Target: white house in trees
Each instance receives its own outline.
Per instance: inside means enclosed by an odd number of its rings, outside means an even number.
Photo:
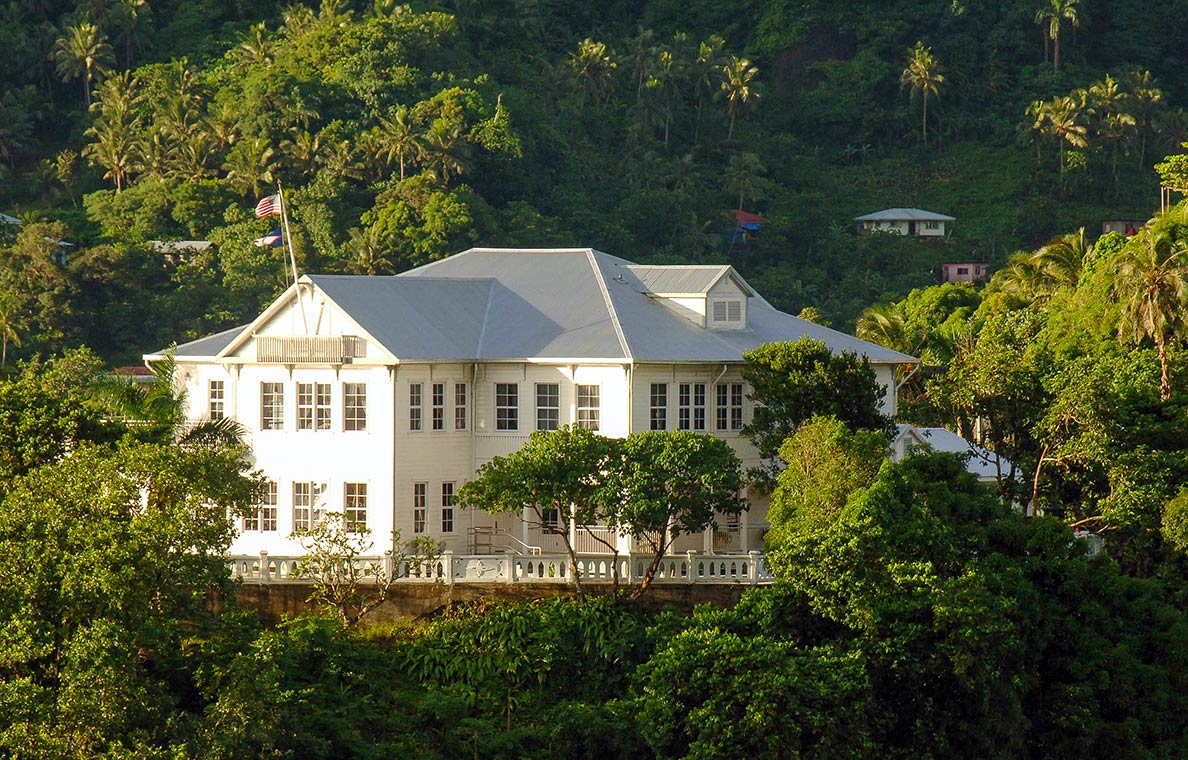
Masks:
[[[888,232],[923,238],[944,238],[946,234],[946,224],[954,222],[955,217],[915,208],[892,208],[854,218],[860,233],[868,233],[877,231]]]
[[[177,370],[189,397],[191,419],[233,417],[247,428],[257,466],[272,483],[264,505],[241,523],[232,554],[299,555],[300,549],[289,533],[310,523],[322,510],[342,510],[348,521],[366,525],[379,544],[396,528],[404,538],[427,535],[457,553],[556,551],[555,538],[516,520],[457,508],[453,496],[483,462],[518,449],[533,431],[573,423],[613,437],[650,429],[688,429],[729,440],[746,463],[755,453],[739,432],[753,410],[740,374],[743,352],[763,343],[811,337],[869,358],[885,391],[884,408],[895,412],[894,369],[915,359],[775,310],[731,266],[643,266],[591,249],[522,250],[472,249],[394,277],[306,275],[250,324],[181,345],[176,349]],[[766,502],[700,536],[686,537],[679,551],[736,551],[761,548]]]

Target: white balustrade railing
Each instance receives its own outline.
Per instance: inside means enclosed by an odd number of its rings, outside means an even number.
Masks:
[[[569,557],[564,553],[536,554],[517,553],[460,555],[447,551],[435,559],[411,564],[405,561],[397,566],[390,555],[356,558],[357,567],[380,566],[399,583],[514,583],[521,582],[569,584],[572,578]],[[697,584],[752,585],[772,583],[774,579],[760,552],[754,551],[743,554],[702,554],[694,552],[666,556],[658,565],[653,578],[653,584]],[[246,583],[262,584],[283,583],[310,583],[311,579],[302,575],[299,556],[274,556],[262,551],[259,555],[228,557],[228,566],[232,576]],[[616,555],[578,553],[575,558],[583,583],[611,583],[617,570],[620,583],[635,583],[643,580],[653,556],[644,554]],[[362,582],[372,582],[373,578],[364,578]]]

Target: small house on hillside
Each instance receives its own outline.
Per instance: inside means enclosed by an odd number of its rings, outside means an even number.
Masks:
[[[731,245],[745,245],[767,220],[763,216],[738,209],[733,209],[722,214],[735,222],[735,228],[726,234],[726,242]]]
[[[940,281],[945,283],[978,282],[984,281],[988,277],[989,263],[982,261],[976,262],[946,262],[941,265]]]
[[[214,243],[210,241],[190,240],[171,241],[151,240],[148,244],[154,252],[163,254],[166,259],[173,263],[189,259],[196,254],[214,247]]]
[[[1146,219],[1122,218],[1103,221],[1101,233],[1103,235],[1113,232],[1129,237],[1134,235],[1147,223]]]
[[[858,226],[858,233],[867,233],[879,231],[924,238],[944,238],[946,234],[946,223],[955,221],[955,217],[914,208],[893,208],[853,218]]]

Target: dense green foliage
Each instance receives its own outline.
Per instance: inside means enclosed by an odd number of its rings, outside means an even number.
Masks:
[[[634,259],[662,262],[730,261],[779,306],[794,313],[811,306],[844,327],[866,306],[927,284],[942,261],[982,259],[1001,265],[1010,252],[1077,226],[1149,215],[1158,181],[1151,164],[1188,137],[1182,105],[1188,77],[1175,52],[1180,15],[1152,5],[926,2],[849,4],[744,1],[727,7],[659,1],[590,6],[565,0],[480,3],[278,5],[131,0],[120,3],[16,3],[0,19],[0,205],[31,220],[59,220],[66,226],[25,241],[69,240],[55,304],[28,305],[23,294],[0,282],[0,324],[7,343],[27,352],[82,341],[106,357],[123,357],[245,321],[288,282],[279,250],[252,245],[276,220],[254,220],[249,208],[280,181],[288,189],[294,245],[303,271],[393,272],[481,243],[487,245],[591,245]],[[920,206],[958,217],[947,245],[847,232],[853,216],[892,206]],[[147,246],[154,239],[209,239],[216,250],[169,258]],[[733,234],[732,207],[761,212],[768,221],[745,240]],[[62,257],[52,242],[34,263]]]

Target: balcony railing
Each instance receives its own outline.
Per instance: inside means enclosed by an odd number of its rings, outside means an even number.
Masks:
[[[365,355],[366,342],[358,336],[341,335],[339,336],[256,336],[255,341],[257,361],[271,363],[310,363],[341,364]]]
[[[569,584],[572,580],[568,557],[563,554],[525,554],[509,551],[502,554],[476,555],[458,555],[447,551],[431,562],[396,566],[390,555],[357,558],[362,565],[377,564],[395,576],[398,584],[437,583],[514,583],[523,582]],[[763,585],[775,581],[760,552],[754,551],[743,554],[699,554],[695,552],[666,556],[659,565],[652,583],[666,585],[693,584],[738,585]],[[299,556],[273,556],[262,552],[258,555],[228,557],[228,565],[232,575],[245,583],[259,584],[310,583],[301,573]],[[620,555],[592,554],[577,554],[577,566],[584,583],[613,582],[616,566],[621,583],[639,582],[643,577],[653,557],[643,554]]]

